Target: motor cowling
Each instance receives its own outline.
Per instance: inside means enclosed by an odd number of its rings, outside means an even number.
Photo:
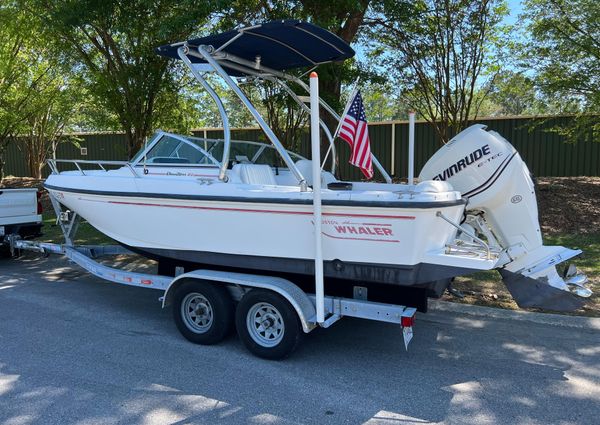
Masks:
[[[585,297],[591,295],[590,291],[582,285],[583,275],[569,276],[566,282],[556,271],[555,265],[582,253],[581,251],[555,246],[544,246],[538,218],[538,210],[534,184],[527,166],[512,145],[495,131],[485,131],[486,126],[477,124],[470,127],[460,133],[435,153],[425,165],[418,177],[422,180],[439,180],[448,182],[468,200],[467,212],[473,219],[468,222],[477,226],[480,234],[502,250],[501,275],[510,292],[521,307],[536,307],[555,310],[571,310],[581,307]]]

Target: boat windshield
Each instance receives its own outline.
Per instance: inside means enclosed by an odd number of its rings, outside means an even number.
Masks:
[[[159,133],[147,147],[142,149],[132,160],[132,165],[151,164],[157,164],[175,166],[200,166],[204,165],[219,166],[223,155],[224,139],[208,139],[164,133]],[[267,164],[273,166],[281,166],[281,160],[275,148],[269,144],[259,142],[231,140],[230,157],[232,161],[244,163]],[[306,158],[292,152],[288,152],[295,161]]]

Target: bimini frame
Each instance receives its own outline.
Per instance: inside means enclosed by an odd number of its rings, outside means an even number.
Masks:
[[[189,57],[194,57],[206,62],[212,71],[216,72],[236,95],[248,110],[264,132],[296,179],[303,191],[307,190],[306,180],[275,134],[232,77],[225,71],[224,67],[254,77],[276,83],[282,87],[299,106],[303,110],[310,115],[310,110],[301,97],[294,92],[286,82],[295,83],[309,94],[310,90],[307,84],[297,77],[263,66],[259,57],[253,62],[222,51],[224,45],[217,49],[210,45],[191,46],[187,43],[182,43],[177,49],[178,56],[189,69],[194,76],[207,91],[217,105],[223,126],[224,132],[224,147],[219,179],[227,182],[227,165],[229,161],[231,134],[228,118],[223,103],[215,91],[197,69],[193,65]],[[333,154],[331,169],[335,174],[335,146],[333,136],[323,120],[319,119],[320,126],[327,138]],[[374,155],[372,155],[372,161],[387,183],[391,183],[392,179]],[[319,103],[338,123],[341,118],[329,104],[319,97]]]

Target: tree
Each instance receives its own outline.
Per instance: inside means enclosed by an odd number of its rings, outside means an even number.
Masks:
[[[0,181],[3,176],[3,154],[9,142],[16,143],[19,148],[26,148],[28,162],[32,176],[40,177],[46,156],[39,153],[37,147],[47,144],[46,136],[51,133],[55,137],[62,129],[73,114],[75,93],[70,93],[66,96],[66,84],[60,67],[48,46],[41,37],[33,19],[14,2],[6,2],[0,8]],[[57,123],[58,112],[57,102],[61,98],[60,124]],[[38,139],[33,143],[33,135]],[[51,130],[56,123],[58,127]]]
[[[537,101],[535,87],[532,79],[522,74],[509,71],[496,75],[490,83],[488,88],[490,101],[496,104],[499,108],[498,115],[520,115],[528,113],[537,113],[536,106]]]
[[[187,86],[183,89],[189,93],[183,96],[188,99],[192,107],[192,115],[195,117],[194,122],[194,127],[221,127],[222,123],[218,108],[210,95],[195,81]],[[256,123],[250,113],[241,103],[237,96],[218,76],[213,73],[208,73],[205,77],[206,81],[211,85],[222,101],[227,112],[229,121],[230,127],[245,127],[256,126]],[[253,84],[248,84],[241,87],[247,94],[254,105],[260,110],[262,106],[262,99],[255,98],[255,92]]]
[[[221,29],[229,29],[237,25],[250,25],[277,19],[298,19],[307,21],[331,31],[349,44],[356,40],[369,6],[371,0],[335,0],[331,1],[313,0],[235,0],[219,23]],[[283,90],[269,84],[258,92],[263,94],[262,105],[266,113],[267,122],[274,129],[277,136],[291,147],[298,143],[300,127],[305,124],[306,114],[300,112],[290,101]],[[353,81],[357,75],[357,69],[351,65],[351,61],[321,65],[319,69],[320,96],[335,109],[341,110],[343,106],[340,102],[343,84]],[[322,118],[333,131],[338,123],[327,113],[323,113]]]
[[[405,87],[405,96],[410,106],[433,125],[440,140],[445,143],[457,132],[466,127],[469,117],[477,114],[478,104],[475,93],[487,68],[486,55],[491,50],[491,44],[499,34],[499,24],[506,11],[504,3],[498,0],[484,0],[476,2],[465,0],[426,0],[406,1],[386,0],[374,8],[373,15],[368,22],[371,28],[371,37],[381,46],[372,53],[384,59],[388,71],[397,83]]]
[[[404,102],[401,91],[394,87],[388,82],[382,84],[378,83],[368,83],[361,86],[361,93],[368,121],[371,122],[408,119],[408,110],[410,109]]]
[[[0,5],[0,181],[3,177],[4,153],[9,142],[13,139],[20,126],[27,116],[26,111],[27,102],[34,96],[37,85],[37,78],[23,78],[28,75],[30,59],[26,53],[27,46],[31,45],[31,35],[28,29],[28,21],[24,15],[19,13],[13,2]]]
[[[72,65],[73,70],[81,73],[88,93],[93,97],[97,106],[106,109],[107,113],[102,115],[104,126],[120,128],[125,132],[127,141],[127,152],[130,157],[141,147],[145,139],[158,123],[171,124],[170,117],[179,107],[178,86],[178,72],[169,72],[175,62],[156,54],[154,50],[157,46],[187,39],[206,24],[210,15],[219,5],[219,1],[171,0],[22,0],[29,10],[37,16],[46,30],[45,35],[63,51],[65,59]]]
[[[574,104],[577,117],[572,125],[556,129],[572,141],[591,138],[600,140],[600,97],[600,25],[600,4],[595,0],[527,0],[524,6],[524,18],[529,21],[528,28],[531,38],[524,46],[525,56],[523,67],[534,70],[536,84],[550,101],[563,106],[563,111],[568,112],[573,111]]]
[[[38,179],[42,178],[42,170],[48,158],[55,155],[58,144],[74,138],[64,136],[65,131],[71,129],[71,125],[76,119],[78,110],[83,101],[83,95],[80,81],[72,77],[66,77],[59,66],[49,64],[46,60],[37,66],[46,67],[46,71],[39,82],[39,89],[35,97],[31,99],[27,106],[27,117],[23,122],[16,138],[17,145],[25,155],[30,176]]]

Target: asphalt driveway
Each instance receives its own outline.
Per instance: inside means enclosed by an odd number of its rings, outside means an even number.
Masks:
[[[0,260],[0,424],[59,423],[97,424],[118,423],[182,423],[320,424],[327,423],[410,424],[441,423],[498,424],[521,423],[542,424],[591,424],[600,421],[600,328],[585,322],[569,322],[567,326],[439,311],[418,316],[410,351],[405,353],[399,326],[345,318],[328,330],[318,330],[309,335],[293,357],[283,362],[270,362],[250,356],[234,336],[217,346],[195,346],[179,336],[169,312],[161,310],[156,291],[103,282],[73,268],[64,259],[27,256],[18,260]]]

